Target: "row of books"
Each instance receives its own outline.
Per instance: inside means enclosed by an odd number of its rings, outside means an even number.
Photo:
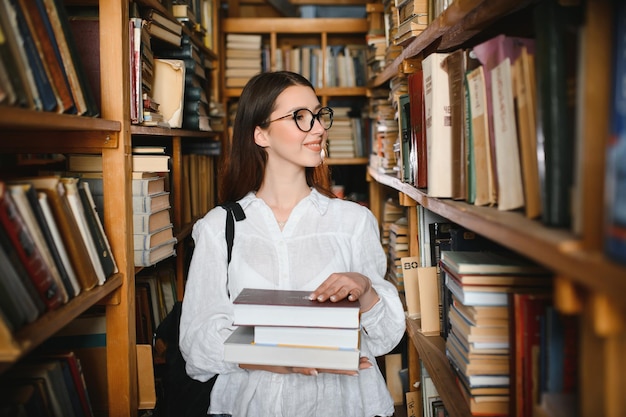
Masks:
[[[26,362],[20,363],[7,372],[0,398],[0,414],[8,416],[18,416],[31,417],[49,415],[61,416],[90,417],[94,416],[94,411],[85,378],[81,361],[73,350],[62,350],[56,352],[39,355],[31,358]]]
[[[367,82],[367,44],[329,45],[324,52],[320,45],[287,45],[283,47],[276,48],[275,55],[272,59],[269,45],[263,43],[262,35],[256,34],[250,34],[226,33],[225,75],[226,87],[243,87],[252,76],[258,73],[272,69],[271,62],[276,70],[287,70],[299,73],[311,81],[315,87],[364,87]]]
[[[156,333],[159,326],[167,316],[173,309],[178,298],[176,288],[176,283],[174,267],[171,262],[161,262],[153,268],[147,268],[138,273],[135,279],[135,300],[137,328],[137,344],[152,344]]]
[[[575,71],[566,71],[570,57],[563,50],[550,57],[547,47],[559,36],[576,24],[576,7],[559,7],[548,2],[537,7],[535,13],[536,39],[498,35],[469,49],[460,49],[447,53],[432,53],[424,58],[420,68],[406,77],[406,90],[398,89],[394,96],[398,127],[398,172],[402,180],[417,187],[426,189],[429,196],[464,200],[471,204],[495,206],[500,210],[523,210],[528,218],[538,218],[548,226],[571,227],[574,212],[570,190],[574,183],[574,148],[569,141],[576,136],[574,119],[575,99],[565,100],[566,93],[552,94],[551,84],[555,89],[566,88],[563,80],[570,79],[575,86]],[[542,16],[562,11],[558,28],[553,31],[542,30]],[[565,42],[576,42],[574,36],[565,36]],[[550,126],[567,126],[563,129],[554,129]],[[381,143],[376,152],[383,154]],[[576,51],[575,43],[572,48],[560,48]],[[562,97],[564,102],[553,104]]]
[[[3,334],[9,334],[32,322],[47,311],[55,310],[81,293],[104,283],[108,277],[117,272],[117,266],[88,184],[74,177],[63,177],[51,175],[0,182],[0,199],[1,203],[0,220],[0,255],[3,259],[3,275],[0,292],[3,298],[0,308],[2,315],[1,323],[8,331]]]
[[[99,112],[99,105],[95,98],[77,49],[75,40],[63,2],[58,0],[37,0],[35,1],[3,1],[0,5],[0,33],[4,41],[0,44],[0,104],[43,111],[91,116],[97,116]]]
[[[229,362],[255,364],[329,369],[358,370],[360,349],[360,303],[346,300],[338,302],[319,302],[308,298],[310,292],[289,290],[256,289],[244,288],[234,301],[234,324],[237,328],[224,343],[224,359]]]

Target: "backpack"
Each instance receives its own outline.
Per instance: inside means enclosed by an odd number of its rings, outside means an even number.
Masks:
[[[198,381],[188,376],[185,369],[186,364],[179,348],[179,331],[182,302],[176,302],[172,310],[159,325],[156,331],[156,339],[161,339],[167,346],[165,353],[165,367],[161,370],[162,392],[157,403],[158,415],[164,417],[206,417],[210,403],[210,397],[217,375],[205,382]],[[245,214],[239,203],[225,203],[221,205],[227,212],[226,225],[227,259],[230,264],[232,248],[234,240],[235,222],[245,219]]]

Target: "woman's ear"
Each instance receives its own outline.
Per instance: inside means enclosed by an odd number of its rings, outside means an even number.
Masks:
[[[259,146],[264,148],[269,146],[269,143],[266,135],[266,131],[265,131],[258,126],[257,126],[254,131],[254,137],[255,143]]]

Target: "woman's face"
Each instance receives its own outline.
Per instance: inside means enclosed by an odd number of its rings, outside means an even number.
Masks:
[[[301,167],[312,167],[322,164],[321,152],[325,145],[327,133],[320,121],[313,117],[313,126],[310,126],[311,114],[317,115],[321,108],[319,101],[313,90],[305,86],[289,86],[276,98],[275,109],[268,118],[271,122],[265,130],[257,126],[255,133],[255,141],[257,145],[265,148],[268,154],[268,162],[273,163],[281,161],[288,162]],[[304,133],[309,127],[311,127],[310,131]],[[293,113],[297,111],[295,119]],[[296,119],[300,125],[299,129]]]

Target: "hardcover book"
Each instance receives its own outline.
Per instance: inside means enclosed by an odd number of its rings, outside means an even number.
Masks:
[[[51,272],[46,266],[45,259],[40,249],[35,243],[33,237],[20,214],[12,197],[8,191],[4,183],[0,181],[0,222],[7,233],[18,254],[21,261],[28,273],[39,295],[46,306],[50,310],[58,308],[63,302],[63,295],[58,283],[53,276]]]
[[[497,252],[485,251],[480,252],[472,251],[442,251],[441,263],[450,271],[457,275],[468,274],[518,274],[522,275],[537,274],[547,275],[548,271],[544,267],[525,259],[518,257]]]
[[[359,328],[360,305],[358,301],[352,302],[345,299],[335,303],[329,301],[321,302],[309,299],[309,291],[263,289],[244,288],[234,301],[234,325],[241,325],[305,326],[310,327],[349,328]]]
[[[271,345],[282,345],[308,347],[319,347],[349,349],[358,349],[360,330],[356,329],[325,328],[317,327],[275,326],[254,326],[254,342],[258,344]]]
[[[441,65],[447,54],[443,53],[432,53],[423,59],[424,100],[427,146],[427,163],[428,195],[434,197],[449,198],[453,196],[452,159],[452,153],[450,114],[450,102],[448,76]]]
[[[84,242],[78,225],[69,204],[64,186],[60,183],[60,178],[56,176],[45,176],[43,177],[35,177],[28,179],[38,191],[45,193],[49,204],[76,275],[80,283],[83,290],[89,290],[98,284],[95,270]]]
[[[292,366],[322,369],[358,370],[360,353],[359,349],[340,349],[285,346],[267,345],[254,343],[254,328],[249,326],[240,326],[232,333],[224,343],[224,361],[245,364],[256,364],[282,366]]]

